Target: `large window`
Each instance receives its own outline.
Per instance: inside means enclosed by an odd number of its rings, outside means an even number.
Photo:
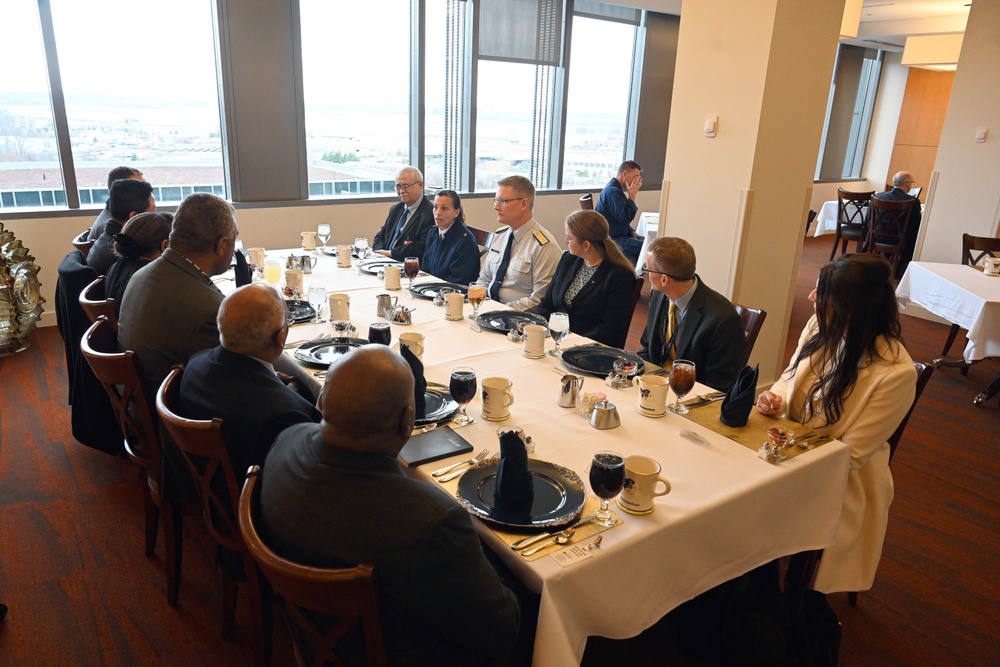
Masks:
[[[66,201],[59,164],[52,113],[49,97],[44,53],[35,0],[3,0],[0,4],[0,208],[66,205]]]
[[[625,159],[626,123],[629,108],[636,29],[633,25],[577,16],[573,20],[569,83],[563,163],[563,188],[601,187],[616,174],[619,164]]]
[[[330,2],[326,0],[300,0],[307,155],[311,196],[383,193],[393,192],[395,173],[409,162],[410,40],[410,0],[367,0],[363,2]]]
[[[852,45],[839,46],[828,103],[827,114],[816,172],[816,179],[837,180],[860,178],[872,119],[884,52]]]

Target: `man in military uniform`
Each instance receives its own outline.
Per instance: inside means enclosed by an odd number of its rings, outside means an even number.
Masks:
[[[499,180],[494,202],[498,222],[502,226],[497,232],[488,250],[478,281],[486,287],[490,298],[520,311],[534,310],[544,294],[554,274],[562,252],[554,236],[533,218],[535,188],[526,177],[514,175]]]

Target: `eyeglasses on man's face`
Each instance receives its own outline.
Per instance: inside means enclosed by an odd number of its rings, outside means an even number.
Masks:
[[[394,187],[396,191],[408,191],[411,186],[418,184],[423,182],[421,181],[417,181],[409,184],[403,183],[396,183]]]
[[[641,269],[641,272],[643,276],[650,274],[664,275],[669,277],[674,280],[681,281],[686,281],[691,279],[689,278],[682,278],[672,275],[668,273],[650,269],[644,264]]]
[[[493,202],[495,206],[498,205],[503,206],[510,202],[515,201],[526,199],[525,197],[520,197],[516,198],[506,199],[497,198],[493,198]]]

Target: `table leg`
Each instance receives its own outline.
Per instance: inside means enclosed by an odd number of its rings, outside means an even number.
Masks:
[[[973,402],[978,406],[983,404],[995,396],[1000,392],[1000,372],[998,372],[987,389],[983,392],[977,395]]]

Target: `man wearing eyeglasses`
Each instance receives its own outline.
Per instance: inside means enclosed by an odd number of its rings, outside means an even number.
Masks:
[[[916,183],[911,172],[901,171],[894,174],[892,182],[893,188],[886,192],[875,194],[876,198],[887,201],[913,201],[909,220],[896,269],[896,277],[901,278],[908,264],[912,259],[922,218],[921,207],[918,198],[910,194]]]
[[[416,256],[422,260],[425,247],[425,240],[428,231],[434,224],[432,203],[424,197],[424,185],[421,172],[413,167],[406,167],[398,172],[395,178],[395,189],[400,202],[392,206],[384,224],[373,240],[372,249],[382,255],[401,261],[410,256]]]
[[[662,237],[650,243],[643,272],[652,288],[646,328],[640,339],[641,345],[639,356],[655,364],[667,366],[675,359],[686,359],[696,363],[696,380],[722,392],[729,389],[742,369],[741,362],[745,341],[741,318],[729,300],[704,284],[696,274],[696,257],[692,246],[680,238]]]
[[[500,179],[494,200],[494,209],[497,213],[497,221],[501,225],[486,254],[478,282],[486,286],[489,298],[521,311],[533,310],[541,300],[554,274],[562,252],[554,236],[533,218],[535,187],[526,177],[515,175]]]

